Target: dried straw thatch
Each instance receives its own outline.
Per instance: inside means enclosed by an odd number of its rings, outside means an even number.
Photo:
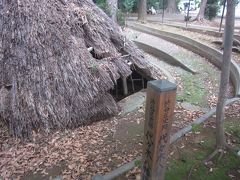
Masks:
[[[19,137],[26,138],[31,137],[32,131],[40,131],[49,132],[53,129],[73,128],[113,114],[117,111],[117,105],[113,98],[108,92],[120,76],[127,76],[132,72],[126,62],[126,58],[141,72],[149,73],[144,63],[142,53],[137,49],[133,43],[125,39],[117,25],[113,22],[98,8],[89,0],[0,0],[0,111],[0,119],[7,123],[12,134]],[[88,50],[89,47],[93,47],[94,51],[93,56]],[[130,53],[130,56],[124,58],[122,56]]]

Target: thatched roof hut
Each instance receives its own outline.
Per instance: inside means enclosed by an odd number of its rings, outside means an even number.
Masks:
[[[117,105],[113,98],[108,92],[112,88],[117,79],[128,76],[131,72],[129,65],[126,63],[126,59],[132,62],[133,66],[139,71],[148,75],[147,66],[144,62],[143,55],[136,47],[133,43],[125,39],[117,25],[104,13],[89,0],[0,0],[0,83],[0,119],[7,123],[12,134],[19,137],[26,138],[30,137],[33,130],[38,131],[50,132],[53,129],[73,128],[114,114],[117,110]],[[90,53],[91,46],[93,49]]]

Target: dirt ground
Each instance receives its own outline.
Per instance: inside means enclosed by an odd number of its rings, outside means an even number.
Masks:
[[[22,142],[9,136],[5,126],[1,125],[0,142],[0,176],[6,179],[12,178],[13,179],[51,179],[57,176],[60,176],[64,179],[89,179],[97,173],[104,174],[138,157],[142,152],[142,148],[144,112],[144,107],[139,107],[139,109],[130,113],[123,117],[115,117],[107,120],[94,123],[91,125],[72,130],[59,131],[49,135],[46,135],[38,133],[35,134],[33,142]],[[180,106],[175,109],[175,117],[172,130],[172,134],[189,123],[194,119],[200,116],[201,112],[183,110]],[[227,108],[227,116],[240,119],[240,103],[236,103]]]
[[[139,109],[130,113],[123,117],[115,117],[107,120],[94,123],[91,125],[72,130],[59,131],[49,135],[48,136],[40,133],[35,133],[34,140],[33,142],[22,142],[9,136],[6,126],[1,125],[0,142],[0,175],[5,179],[9,178],[18,179],[50,179],[59,175],[64,179],[75,179],[79,177],[83,179],[90,179],[90,177],[97,173],[101,173],[103,174],[112,170],[123,164],[132,160],[141,154],[143,134],[144,107],[139,107]],[[200,111],[191,111],[183,110],[182,106],[177,106],[176,111],[176,117],[173,126],[172,133],[176,132],[179,128],[183,127],[195,118],[199,117],[202,112]]]

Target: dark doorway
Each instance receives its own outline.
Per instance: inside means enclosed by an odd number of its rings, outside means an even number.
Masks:
[[[113,96],[116,101],[119,101],[132,94],[142,90],[143,88],[144,90],[147,86],[147,82],[149,81],[135,70],[132,70],[132,74],[130,76],[126,78],[127,90],[127,94],[124,93],[124,87],[123,78],[119,78],[117,81],[117,83],[114,87],[114,89],[110,90],[111,95]]]

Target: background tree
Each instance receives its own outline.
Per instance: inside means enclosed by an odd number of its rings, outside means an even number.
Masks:
[[[219,0],[207,0],[207,2],[204,13],[204,17],[209,20],[211,20],[216,17],[220,9],[220,7]]]
[[[211,20],[216,17],[220,9],[221,4],[220,6],[219,1],[220,0],[202,0],[200,6],[200,8],[195,20],[199,21],[203,21],[204,19],[205,18]]]
[[[121,2],[123,3],[122,4],[121,9],[125,12],[132,12],[133,10],[134,5],[136,0],[125,0]]]
[[[137,0],[122,0],[124,1],[119,1],[119,5],[120,9],[119,8],[117,16],[117,20],[119,24],[119,25],[124,26],[128,25],[126,23],[128,16],[129,18],[129,12],[130,14],[133,10],[133,6],[134,8],[135,2]]]
[[[94,1],[98,6],[99,7],[111,18],[116,22],[117,22],[117,16],[118,4],[118,0],[98,0]]]
[[[146,21],[147,9],[147,1],[145,0],[139,0],[138,11],[138,21],[145,22]]]
[[[202,0],[200,6],[200,8],[195,20],[200,21],[202,21],[204,19],[204,15],[207,2],[207,0]]]
[[[165,12],[171,14],[178,13],[177,3],[176,0],[168,0],[168,2],[167,7]]]
[[[160,0],[159,3],[159,9],[166,9],[168,4],[168,0]],[[179,1],[180,0],[178,0],[177,4]],[[164,8],[163,6],[164,4]],[[164,1],[164,2],[163,3],[163,1]]]
[[[226,143],[224,131],[224,120],[225,112],[224,108],[227,97],[227,92],[229,83],[230,69],[232,53],[232,46],[234,30],[235,12],[235,5],[234,0],[227,0],[227,10],[225,26],[224,33],[224,44],[223,57],[221,69],[221,76],[220,87],[219,91],[217,107],[216,116],[216,145],[217,149],[214,154],[218,152],[218,151],[226,148]]]

